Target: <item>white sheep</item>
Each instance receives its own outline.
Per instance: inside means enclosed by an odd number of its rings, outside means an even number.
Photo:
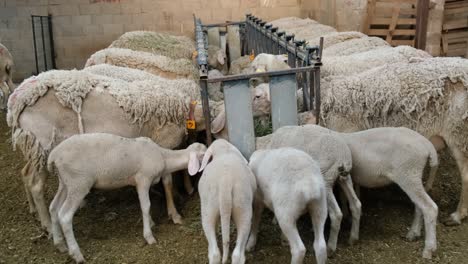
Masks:
[[[216,83],[208,83],[208,93],[209,99],[213,100],[214,101],[220,101],[224,99],[224,96],[222,88],[222,84],[223,83],[220,82]],[[219,78],[224,76],[219,70],[213,69],[215,70],[209,70],[208,73],[208,78],[210,79],[215,78]]]
[[[468,60],[460,58],[428,58],[411,63],[394,63],[375,68],[353,76],[332,78],[322,81],[322,109],[320,119],[321,124],[331,129],[342,132],[353,132],[371,128],[388,126],[399,127],[406,127],[414,130],[431,140],[438,150],[448,147],[457,163],[462,181],[462,191],[457,209],[444,224],[459,224],[468,214],[468,130],[466,125],[468,117]]]
[[[356,38],[341,42],[335,44],[323,49],[323,57],[342,56],[363,52],[375,49],[375,48],[380,47],[386,46],[390,47],[390,44],[384,40],[380,38],[376,37],[362,37],[360,38]]]
[[[231,63],[228,75],[235,75],[240,74],[249,73],[249,69],[251,64],[251,60],[249,55],[245,55],[231,62]]]
[[[273,211],[283,233],[288,240],[291,249],[291,263],[302,263],[306,250],[297,230],[296,221],[305,211],[310,214],[314,232],[314,247],[317,264],[325,264],[327,257],[327,250],[324,235],[324,227],[327,217],[327,191],[318,163],[305,152],[291,148],[281,148],[272,150],[258,150],[253,153],[250,159],[249,166],[256,177],[258,187],[255,198],[253,224],[246,250],[252,250],[256,243],[262,211],[264,206]]]
[[[147,52],[158,55],[162,55],[174,59],[186,59],[191,60],[195,50],[195,42],[191,39],[185,36],[176,36],[165,33],[149,31],[131,31],[125,33],[111,43],[110,48],[119,48],[130,49],[136,51],[140,51]]]
[[[436,227],[438,210],[437,206],[426,192],[422,182],[423,172],[428,162],[430,169],[430,175],[425,188],[430,189],[435,178],[438,166],[437,152],[431,142],[423,136],[408,128],[394,128],[384,127],[382,128],[375,128],[358,132],[340,134],[346,142],[351,152],[353,166],[351,172],[353,181],[356,185],[368,188],[376,188],[395,183],[406,193],[415,205],[415,215],[413,223],[407,235],[408,240],[413,240],[421,236],[421,220],[424,215],[425,231],[425,245],[422,257],[430,259],[437,248],[436,235]]]
[[[185,78],[197,80],[198,78],[198,70],[191,60],[187,59],[174,59],[164,56],[141,51],[134,51],[129,49],[115,48],[105,48],[107,49],[100,50],[90,56],[85,65],[85,67],[104,63],[123,67],[138,69],[170,79]]]
[[[158,183],[162,177],[169,175],[173,172],[188,168],[190,174],[195,176],[200,166],[200,161],[207,149],[203,144],[195,143],[191,145],[186,149],[176,151],[162,148],[150,139],[142,137],[131,139],[104,133],[91,133],[89,134],[75,135],[62,142],[50,153],[47,164],[49,173],[57,173],[59,177],[59,185],[57,193],[50,205],[50,212],[52,223],[52,231],[54,243],[60,251],[65,252],[66,248],[64,236],[68,247],[69,254],[76,262],[81,263],[85,261],[73,233],[73,217],[81,202],[92,188],[103,189],[115,189],[130,185],[136,187],[142,212],[144,238],[149,245],[156,242],[151,230],[151,223],[149,190],[152,185]]]
[[[9,95],[14,91],[15,87],[12,80],[13,68],[14,64],[12,55],[6,47],[0,43],[0,109],[7,109],[7,102]]]
[[[352,160],[351,153],[345,141],[338,135],[334,132],[325,128],[314,125],[307,125],[303,126],[285,126],[278,129],[271,135],[267,136],[267,139],[256,139],[261,141],[261,143],[257,143],[257,147],[265,147],[271,149],[286,147],[293,147],[308,153],[314,160],[318,161],[325,180],[327,193],[328,212],[331,220],[330,237],[329,235],[328,248],[335,252],[342,218],[342,214],[333,192],[334,183],[338,183],[341,188],[344,192],[349,202],[353,218],[351,233],[348,243],[352,244],[359,239],[359,225],[361,214],[361,204],[354,191],[351,177],[349,174],[352,168]]]
[[[327,48],[338,43],[339,43],[352,39],[367,37],[368,36],[360,32],[352,31],[347,31],[345,32],[334,32],[321,36],[313,38],[305,39],[309,46],[315,46],[320,44],[320,38],[324,37],[323,48]]]
[[[257,55],[251,63],[249,69],[245,73],[265,72],[272,71],[276,71],[290,69],[289,65],[287,63],[287,57],[284,55],[277,55],[262,53]],[[250,85],[254,87],[260,85],[258,84],[269,82],[269,77],[257,77],[250,79]]]
[[[237,239],[236,246],[232,255],[232,264],[239,264],[245,263],[245,249],[250,232],[252,217],[252,206],[255,192],[257,187],[255,177],[248,166],[248,162],[236,148],[224,139],[217,139],[211,145],[205,153],[200,169],[203,173],[200,179],[198,187],[201,201],[201,212],[203,229],[209,245],[208,251],[210,264],[220,263],[221,258],[216,239],[216,228],[219,216],[221,220],[222,240],[223,250],[222,263],[226,263],[228,259],[229,253],[230,219],[232,215],[237,228]],[[211,162],[208,161],[212,158]]]
[[[211,69],[215,69],[219,70],[222,74],[227,74],[227,57],[225,51],[221,48],[216,46],[210,45],[207,47],[208,57],[208,65],[209,65]]]

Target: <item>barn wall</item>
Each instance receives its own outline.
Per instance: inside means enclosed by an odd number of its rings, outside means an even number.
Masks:
[[[193,36],[193,12],[206,23],[243,19],[244,15],[249,12],[268,20],[279,18],[285,16],[300,16],[302,0],[154,0],[0,0],[0,40],[13,54],[16,65],[14,79],[18,81],[31,75],[35,70],[31,23],[31,15],[53,15],[53,27],[55,42],[57,67],[66,69],[73,68],[82,68],[87,58],[94,52],[107,46],[115,39],[126,31],[139,30],[153,30]]]

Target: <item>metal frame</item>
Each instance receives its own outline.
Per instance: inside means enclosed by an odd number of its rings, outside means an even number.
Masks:
[[[267,76],[271,78],[270,87],[272,99],[272,118],[274,130],[285,125],[297,125],[297,111],[295,94],[296,89],[303,88],[304,100],[304,110],[313,111],[317,117],[320,113],[320,71],[323,42],[323,37],[319,46],[307,46],[304,40],[294,40],[294,36],[283,32],[278,32],[279,29],[248,13],[245,21],[203,25],[200,19],[194,16],[195,34],[197,49],[197,62],[199,66],[201,95],[206,129],[207,144],[210,145],[212,141],[211,129],[211,121],[207,88],[208,83],[221,82],[225,83],[225,98],[226,116],[230,141],[248,158],[255,148],[255,137],[253,133],[253,120],[250,95],[248,79]],[[242,55],[253,53],[287,54],[291,69],[279,71],[234,75],[218,78],[208,79],[207,50],[208,43],[207,32],[209,28],[218,27],[225,27],[237,24],[240,28]],[[234,109],[234,100],[239,106]],[[236,117],[232,112],[241,117]]]
[[[41,16],[31,15],[31,19],[33,38],[34,53],[35,59],[36,70],[36,74],[40,73],[39,65],[37,37],[36,30],[36,21],[39,20],[40,30],[40,35],[41,37],[39,45],[42,45],[43,56],[44,62],[44,71],[52,69],[56,69],[55,52],[54,42],[53,38],[52,21],[52,15],[45,16]],[[44,34],[44,30],[45,25],[47,26],[49,38],[50,50],[50,56],[51,64],[49,68],[46,49],[46,42]]]

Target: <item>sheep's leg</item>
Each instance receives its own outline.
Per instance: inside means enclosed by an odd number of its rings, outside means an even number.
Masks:
[[[29,187],[35,204],[37,209],[42,228],[46,230],[50,235],[51,231],[51,222],[47,206],[45,201],[44,192],[44,186],[47,175],[46,171],[42,167],[39,171],[34,169],[30,170],[31,174],[29,180]]]
[[[457,149],[451,149],[454,157],[457,163],[462,181],[462,190],[461,190],[459,203],[456,211],[450,215],[450,219],[445,220],[443,224],[450,225],[459,225],[464,218],[468,216],[468,158],[462,152]]]
[[[264,205],[262,200],[257,197],[256,197],[254,201],[253,212],[252,228],[248,239],[248,242],[246,247],[247,251],[252,251],[255,247],[259,230],[260,220],[261,222],[261,216],[264,209]]]
[[[59,185],[58,190],[55,196],[50,205],[49,210],[51,218],[52,227],[53,243],[61,253],[67,252],[67,249],[63,234],[60,225],[58,217],[58,211],[62,206],[66,198],[67,194],[66,188],[63,183],[59,179]]]
[[[192,195],[194,192],[194,188],[191,181],[190,176],[187,172],[188,171],[184,171],[184,187],[186,191],[189,195]]]
[[[163,175],[162,180],[163,178],[163,184],[166,196],[166,200],[168,213],[169,218],[171,218],[174,224],[181,224],[183,223],[182,218],[177,211],[177,210],[174,203],[173,194],[172,174],[167,174],[167,175]]]
[[[330,222],[331,222],[329,239],[328,244],[328,249],[332,252],[336,251],[338,236],[340,230],[342,217],[342,213],[340,208],[339,207],[335,197],[333,193],[333,189],[329,188],[327,188],[327,197],[328,211],[330,218]]]
[[[437,246],[436,237],[436,227],[438,210],[437,206],[426,192],[421,180],[421,176],[410,177],[413,175],[410,175],[400,181],[399,181],[398,177],[395,181],[403,190],[408,195],[415,205],[420,208],[424,217],[425,229],[425,245],[423,253],[423,258],[432,259],[432,253],[436,251]],[[418,179],[413,181],[409,179]]]
[[[349,244],[353,245],[352,244],[359,239],[359,231],[361,212],[361,203],[356,194],[354,190],[352,180],[350,176],[345,179],[340,179],[338,182],[344,193],[349,203],[350,208],[353,219],[350,237],[349,240]]]
[[[297,212],[290,212],[293,210],[287,209],[280,210],[275,210],[275,214],[277,218],[278,223],[282,231],[287,238],[290,246],[291,254],[291,264],[298,264],[302,263],[306,252],[306,249],[301,239],[297,229],[296,222],[297,219],[293,216],[298,216]]]
[[[309,212],[313,226],[314,232],[314,245],[313,243],[316,259],[317,264],[325,264],[327,259],[327,249],[325,240],[324,235],[324,227],[326,222],[327,216],[327,210],[326,193],[323,193],[320,199],[312,201],[309,205]]]
[[[75,238],[73,230],[73,217],[76,211],[79,207],[81,202],[87,194],[89,190],[73,190],[67,189],[67,196],[62,206],[59,211],[58,216],[62,230],[66,240],[68,246],[69,254],[77,263],[83,263],[85,260],[81,252],[78,244]]]
[[[423,218],[421,209],[417,206],[415,206],[415,210],[414,219],[411,227],[406,237],[408,241],[413,241],[420,237],[421,235],[422,224]]]
[[[25,188],[25,191],[29,207],[29,211],[31,214],[35,214],[37,212],[32,195],[31,194],[28,182],[30,181],[29,178],[30,175],[32,175],[30,170],[31,168],[31,161],[28,161],[24,167],[21,171],[23,183]]]
[[[250,205],[244,208],[236,207],[233,208],[233,216],[237,229],[237,237],[236,246],[233,251],[232,258],[232,264],[245,264],[245,251],[247,242],[249,238],[249,234],[251,229],[252,216],[253,212],[252,213],[252,208]]]
[[[142,211],[143,227],[143,234],[145,239],[148,244],[152,244],[156,242],[151,230],[151,224],[152,220],[150,214],[150,209],[151,205],[149,197],[149,190],[151,186],[151,182],[147,182],[146,180],[140,180],[142,181],[137,181],[137,190],[140,203],[141,211]]]
[[[350,213],[348,201],[348,199],[344,192],[342,192],[338,191],[338,194],[341,207],[340,207],[342,211],[343,217],[345,219],[347,219],[349,217]]]
[[[208,255],[210,264],[217,264],[221,263],[221,255],[217,244],[216,237],[216,230],[217,220],[219,217],[219,212],[216,207],[204,206],[202,202],[201,212],[202,216],[202,224],[205,235],[208,242]]]

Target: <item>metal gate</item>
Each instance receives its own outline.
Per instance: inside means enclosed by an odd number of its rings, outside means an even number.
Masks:
[[[51,15],[47,16],[39,16],[31,15],[32,24],[33,42],[36,70],[36,74],[56,68],[55,55],[53,36],[52,25],[52,19]]]
[[[320,46],[311,47],[306,45],[304,40],[294,40],[294,35],[289,35],[284,32],[278,32],[278,29],[256,17],[248,14],[245,21],[206,25],[202,24],[201,20],[194,17],[195,29],[195,36],[197,48],[197,58],[200,74],[200,84],[208,145],[212,142],[209,105],[207,87],[208,83],[224,82],[224,95],[225,109],[229,138],[230,142],[238,148],[245,157],[249,158],[255,149],[255,138],[252,108],[251,92],[249,86],[249,79],[270,76],[271,107],[273,130],[286,125],[297,125],[298,121],[297,117],[296,92],[297,88],[303,88],[305,110],[313,111],[315,115],[319,117],[320,105],[320,72],[323,38],[320,42]],[[287,70],[247,74],[232,75],[208,80],[207,50],[209,29],[217,27],[227,27],[235,25],[239,27],[242,54],[247,54],[250,50],[255,53],[288,54],[288,63],[292,68]]]

